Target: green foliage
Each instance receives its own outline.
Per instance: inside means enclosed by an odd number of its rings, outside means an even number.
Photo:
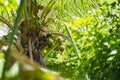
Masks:
[[[5,18],[9,20],[7,21],[11,21],[9,22],[13,21],[13,15],[15,15],[15,11],[18,7],[18,5],[16,1],[17,0],[12,1],[14,0],[1,0],[0,3],[0,17],[7,17]]]
[[[120,22],[119,23],[120,18],[119,14],[120,12],[118,6],[120,6],[118,2],[117,1],[115,2],[106,2],[102,3],[101,7],[96,10],[94,15],[94,13],[93,12],[93,16],[96,16],[98,20],[95,24],[95,22],[91,23],[94,24],[93,27],[89,28],[89,26],[91,24],[86,25],[86,28],[88,28],[86,31],[88,32],[87,36],[89,36],[85,39],[81,40],[82,41],[88,41],[89,43],[82,46],[86,46],[81,50],[87,49],[89,56],[92,56],[88,58],[88,63],[86,63],[90,65],[84,66],[88,68],[87,69],[88,74],[91,79],[98,79],[107,80],[111,79],[114,80],[118,80],[119,74],[120,74],[120,70],[119,65],[120,67],[119,58],[120,60],[119,49],[119,44],[120,46],[119,38],[120,38],[119,34]],[[97,13],[97,17],[96,15]]]
[[[88,16],[81,17],[77,17],[77,18],[70,21],[67,24],[70,28],[73,34],[72,37],[77,45],[81,55],[81,58],[79,59],[77,58],[75,53],[73,50],[73,46],[70,42],[66,42],[67,44],[66,52],[65,50],[62,54],[63,55],[58,55],[57,54],[57,59],[49,59],[48,66],[52,67],[53,66],[57,66],[52,69],[59,71],[62,75],[66,77],[70,77],[70,75],[73,79],[74,80],[90,80],[88,79],[95,80],[117,80],[119,79],[120,69],[120,61],[119,63],[120,57],[119,53],[120,37],[120,14],[120,9],[119,7],[120,5],[118,1],[102,1],[104,2],[99,2],[99,7],[90,11],[89,12]],[[54,65],[53,63],[50,63],[54,61]],[[61,56],[62,56],[62,60],[61,57]]]
[[[7,15],[4,15],[0,16],[0,21],[3,23],[8,25],[10,30],[7,36],[4,37],[6,37],[5,41],[6,45],[5,45],[2,43],[0,43],[1,46],[0,47],[1,51],[3,52],[5,56],[4,61],[5,59],[4,63],[3,61],[0,63],[4,65],[1,65],[1,69],[2,71],[0,73],[0,79],[5,79],[14,80],[19,79],[23,79],[27,80],[25,79],[32,80],[30,79],[45,80],[52,80],[61,79],[59,80],[63,79],[58,75],[60,74],[56,74],[46,69],[43,69],[35,63],[34,63],[30,60],[28,58],[28,61],[26,56],[22,57],[20,54],[20,52],[23,52],[19,48],[21,44],[16,42],[15,37],[19,31],[19,27],[20,28],[22,23],[20,22],[22,21],[20,21],[22,17],[24,17],[26,21],[25,22],[26,26],[22,25],[23,28],[24,26],[25,32],[20,32],[24,34],[21,36],[26,38],[26,33],[28,33],[28,26],[28,22],[27,22],[29,18],[28,17],[29,14],[31,19],[31,17],[34,18],[32,17],[38,18],[37,14],[38,10],[35,14],[35,11],[34,7],[39,7],[34,4],[32,8],[32,15],[28,12],[27,12],[26,8],[28,8],[26,4],[24,4],[28,1],[22,0],[21,0],[18,8],[17,11],[16,15],[11,16],[16,18],[15,19],[14,21],[10,21],[6,19],[10,17],[3,18],[5,17],[3,16],[9,16],[10,13],[9,12],[11,11],[5,11],[9,14]],[[44,21],[46,18],[46,17],[51,9],[54,3],[55,2],[51,0],[50,2],[49,0],[50,7],[48,4],[47,6],[43,12],[42,13],[41,20],[42,22],[40,24],[43,28],[43,23],[45,23]],[[12,4],[13,6],[14,2],[10,0],[8,1],[3,1],[3,4],[8,2],[11,6]],[[30,25],[29,28],[33,30],[33,31],[36,30],[36,26],[35,28],[32,24],[32,28]],[[2,50],[2,47],[8,45],[8,49],[6,50]],[[36,21],[36,23],[33,24],[36,25],[37,25],[37,29],[38,27],[37,23],[39,23],[39,21]],[[20,65],[17,64],[20,62],[22,61],[22,64]],[[5,42],[3,40],[4,36],[1,40],[1,42]],[[34,1],[29,0],[33,3],[36,1]],[[29,68],[24,68],[26,67],[30,67],[30,71]],[[18,61],[18,63],[14,63],[17,61]],[[20,73],[23,72],[24,74]],[[21,15],[25,14],[24,15],[24,16]],[[21,71],[18,70],[20,69]],[[22,12],[23,10],[23,14]],[[20,40],[19,38],[18,40]],[[28,38],[27,40],[29,40]],[[39,45],[38,47],[40,47]],[[19,57],[21,56],[21,58]],[[11,66],[12,64],[12,68]],[[27,44],[27,41],[26,42]],[[42,41],[41,42],[42,44]],[[23,47],[22,48],[23,50]],[[29,77],[30,76],[32,77]]]
[[[57,74],[53,74],[45,69],[46,70],[42,69],[27,58],[16,54],[10,54],[13,53],[20,53],[19,51],[15,51],[17,50],[15,46],[13,47],[14,36],[18,31],[19,27],[18,29],[19,24],[24,24],[19,19],[24,18],[23,22],[26,24],[20,29],[23,29],[22,39],[22,43],[24,44],[28,42],[28,37],[26,37],[26,36],[28,32],[28,27],[30,27],[30,32],[32,33],[29,35],[29,39],[30,38],[32,34],[37,33],[36,31],[40,28],[43,33],[39,33],[40,34],[39,38],[41,35],[48,35],[51,37],[46,37],[44,36],[44,39],[46,46],[43,51],[44,51],[44,57],[46,61],[46,66],[51,70],[57,71],[58,72],[64,77],[69,78],[72,80],[119,80],[120,70],[120,52],[119,48],[120,44],[120,2],[117,0],[61,0],[30,0],[30,5],[29,9],[27,11],[26,6],[29,6],[23,2],[20,3],[17,14],[16,13],[17,5],[16,1],[12,0],[8,0],[8,1],[4,0],[0,1],[0,21],[0,25],[4,27],[3,23],[7,25],[11,30],[9,35],[8,36],[8,41],[3,40],[3,37],[0,41],[0,49],[4,45],[8,44],[9,46],[7,52],[0,50],[2,53],[6,53],[5,57],[5,61],[0,61],[1,66],[0,67],[0,78],[3,77],[13,80],[25,79],[25,80],[29,78],[31,80],[37,79],[38,80],[54,80],[59,79],[61,80],[61,77]],[[11,62],[13,61],[8,61],[8,59],[11,55],[13,60],[15,57],[15,61],[8,70],[6,68],[7,62]],[[35,40],[38,42],[38,39],[32,39]],[[35,5],[31,5],[32,3]],[[43,43],[42,40],[41,43]],[[23,1],[25,0],[20,0]],[[14,20],[15,17],[15,22]],[[15,62],[18,61],[17,63]],[[4,65],[5,62],[5,67]]]

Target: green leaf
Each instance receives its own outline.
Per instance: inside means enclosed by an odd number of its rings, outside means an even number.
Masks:
[[[19,72],[19,62],[15,62],[12,66],[5,74],[6,78],[13,78],[17,76]]]
[[[0,78],[2,78],[3,67],[4,65],[5,60],[4,59],[0,59]]]

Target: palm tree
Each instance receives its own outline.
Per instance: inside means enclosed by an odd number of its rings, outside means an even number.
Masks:
[[[47,45],[48,45],[47,40],[50,38],[52,38],[52,35],[57,35],[68,38],[66,36],[60,33],[60,27],[55,27],[56,32],[58,32],[59,33],[54,33],[50,26],[51,24],[55,24],[54,22],[56,19],[58,23],[65,22],[69,21],[67,20],[71,20],[75,17],[82,16],[86,16],[89,9],[96,8],[97,6],[96,2],[99,0],[47,0],[43,3],[48,3],[44,5],[42,5],[38,2],[43,2],[40,0],[21,0],[21,2],[18,9],[17,14],[18,15],[12,15],[17,18],[15,20],[13,26],[9,21],[2,17],[0,17],[0,21],[6,24],[10,28],[10,32],[8,35],[9,47],[10,45],[10,48],[13,43],[14,38],[15,34],[18,38],[17,38],[15,43],[14,43],[19,51],[22,52],[23,55],[27,55],[30,59],[41,65],[43,67],[45,67],[45,62],[43,58],[43,54],[42,52]],[[79,53],[77,47],[74,42],[74,40],[72,40],[73,43],[75,47],[76,51],[76,52],[78,55],[79,58]],[[69,28],[67,28],[68,34],[70,34]],[[71,36],[71,35],[69,37],[73,38]],[[6,55],[8,55],[7,53]]]

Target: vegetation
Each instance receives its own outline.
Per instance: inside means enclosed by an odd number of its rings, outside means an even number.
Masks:
[[[7,28],[7,34],[1,37],[0,42],[0,79],[5,80],[3,79],[12,80],[41,80],[64,80],[68,79],[73,80],[119,80],[120,70],[120,52],[119,48],[120,42],[120,0],[22,0],[18,3],[14,0],[2,0],[0,3],[0,28]]]

